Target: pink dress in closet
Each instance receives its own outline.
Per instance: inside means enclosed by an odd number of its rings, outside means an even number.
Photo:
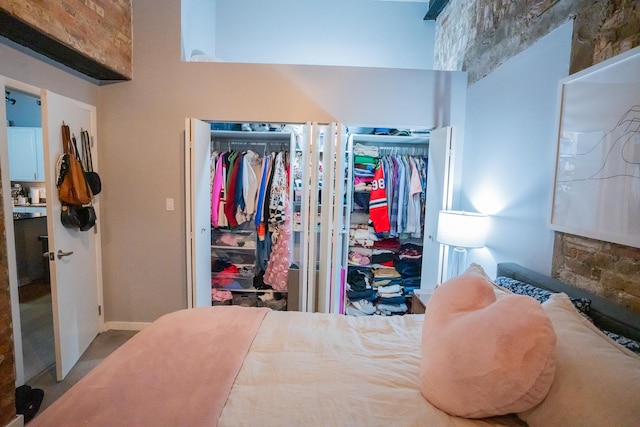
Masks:
[[[288,197],[284,199],[285,214],[285,222],[278,227],[278,231],[276,241],[273,247],[264,276],[264,283],[271,285],[274,290],[283,291],[287,290],[287,285],[290,262],[289,256],[290,252],[290,216],[288,212]]]
[[[275,242],[265,271],[264,280],[265,284],[271,285],[274,290],[283,291],[287,289],[287,281],[290,262],[289,258],[290,250],[290,216],[288,210],[289,201],[287,180],[286,163],[284,154],[280,152],[276,158],[274,176],[272,180],[272,186],[269,206],[271,214],[269,227],[272,231]]]

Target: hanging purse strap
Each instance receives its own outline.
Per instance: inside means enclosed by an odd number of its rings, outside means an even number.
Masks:
[[[83,146],[83,155],[85,170],[89,172],[93,172],[92,159],[90,140],[89,132],[85,130],[81,130],[81,138]]]
[[[71,139],[72,141],[75,158],[81,163],[81,167],[82,165],[84,171],[84,167],[82,163],[82,159],[80,157],[79,151],[78,151],[76,139],[75,135],[72,135]]]
[[[66,155],[67,154],[71,155],[72,153],[71,139],[69,126],[63,123],[61,128],[63,147],[63,151]]]

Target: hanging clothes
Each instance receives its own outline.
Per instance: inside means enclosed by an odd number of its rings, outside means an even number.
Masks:
[[[258,188],[256,206],[256,212],[254,220],[255,227],[258,229],[263,219],[263,209],[266,190],[269,174],[271,163],[271,159],[270,155],[265,155],[263,162],[263,167],[262,167],[260,183]]]
[[[211,223],[212,227],[217,228],[218,226],[218,222],[220,199],[222,191],[223,172],[222,165],[222,154],[220,153],[214,152],[214,156],[212,156],[212,170],[211,174],[212,178],[211,189]]]
[[[221,153],[212,150],[211,187],[211,221],[213,228],[227,227],[234,231],[240,225],[246,234],[248,221],[256,231],[254,244],[256,249],[255,274],[254,280],[260,277],[261,286],[278,290],[286,290],[290,258],[291,220],[289,210],[289,189],[290,169],[288,153],[284,151],[278,153],[266,154],[263,159],[255,151],[247,150],[246,152],[232,151]]]
[[[375,169],[372,184],[372,188],[369,203],[369,211],[370,219],[373,223],[376,233],[388,232],[390,229],[390,225],[387,204],[387,199],[384,169],[382,165],[382,161],[379,161]]]
[[[379,158],[378,164],[373,172],[367,206],[370,220],[376,233],[388,233],[389,237],[406,237],[421,238],[424,226],[424,215],[426,199],[426,168],[427,162],[423,158],[405,155],[387,155]],[[362,179],[364,161],[360,162],[361,169],[354,174],[354,202],[359,205],[363,195],[358,186]]]
[[[236,160],[237,166],[237,170],[236,185],[234,189],[234,207],[235,219],[239,226],[245,222],[245,217],[243,213],[245,206],[242,187],[243,187],[244,163],[244,157],[245,153],[239,153]]]
[[[272,235],[273,248],[270,255],[264,278],[265,283],[271,285],[273,289],[282,291],[287,289],[287,283],[290,260],[290,231],[289,196],[288,175],[287,170],[288,166],[286,153],[280,152],[276,157],[273,168],[272,178],[270,184],[269,215],[269,229]]]
[[[258,188],[260,173],[262,169],[262,160],[258,154],[248,149],[243,159],[243,164],[242,187],[244,204],[245,204],[243,213],[246,221],[251,221],[256,210],[256,196]]]
[[[225,190],[226,198],[224,213],[231,230],[236,229],[238,224],[235,217],[235,189],[237,182],[238,163],[236,160],[238,156],[238,153],[234,151],[229,156],[229,166],[227,179],[226,192]]]
[[[225,227],[228,225],[224,211],[226,204],[227,172],[229,163],[228,162],[228,158],[230,153],[226,152],[219,156],[220,167],[216,171],[216,179],[220,178],[219,187],[219,194],[217,214],[212,213],[217,220],[215,224],[211,223],[216,227]]]
[[[417,167],[416,161],[413,157],[409,157],[408,160],[411,170],[411,175],[409,185],[409,193],[406,232],[411,233],[411,237],[420,238],[421,236],[421,223],[420,219],[421,207],[420,203],[421,203],[420,195],[422,192],[422,187],[420,178],[420,174]]]
[[[283,152],[281,152],[277,155],[274,167],[273,175],[271,182],[269,205],[269,225],[271,231],[275,231],[278,226],[284,223],[285,217],[285,210],[284,203],[288,198],[288,182],[285,161],[285,156]]]
[[[288,286],[288,275],[290,263],[290,250],[291,232],[288,195],[285,195],[282,201],[284,213],[283,216],[284,221],[278,228],[277,236],[271,252],[266,270],[264,276],[264,283],[271,285],[274,290],[286,291]]]

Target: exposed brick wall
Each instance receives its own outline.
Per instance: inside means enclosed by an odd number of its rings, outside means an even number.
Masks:
[[[556,233],[554,256],[554,271],[558,278],[565,282],[574,284],[610,299],[614,300],[631,308],[635,311],[640,312],[640,250],[630,247],[562,233]]]
[[[569,19],[575,19],[571,50],[570,73],[577,72],[640,45],[640,0],[613,0],[609,1],[571,0],[451,0],[436,22],[436,38],[434,68],[468,71],[470,85],[476,82],[513,56],[525,50],[536,41]],[[586,288],[640,312],[640,249],[628,247],[557,232],[553,260],[552,275],[577,286]]]
[[[5,11],[11,16],[33,28],[64,46],[125,78],[131,79],[132,73],[132,59],[131,0],[68,0],[46,1],[0,0],[0,9]],[[66,58],[69,66],[91,76],[86,70],[75,67],[74,63],[81,62],[71,54],[64,53],[53,45],[40,52],[60,62],[66,62],[61,58]],[[35,43],[34,47],[20,39],[22,31],[18,30],[18,34],[8,34],[9,37],[36,50],[45,43],[36,36],[25,37]]]
[[[16,414],[15,409],[15,364],[13,352],[13,343],[11,310],[9,284],[7,266],[7,242],[6,242],[4,221],[0,221],[0,426],[6,425],[15,418]],[[4,218],[2,195],[0,192],[0,218]]]

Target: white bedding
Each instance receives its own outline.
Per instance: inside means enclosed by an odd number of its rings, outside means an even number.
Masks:
[[[238,374],[219,421],[219,426],[250,426],[261,425],[294,426],[445,426],[522,425],[516,417],[502,417],[483,420],[470,420],[450,416],[429,404],[421,395],[419,385],[420,346],[423,315],[410,315],[390,317],[359,317],[274,311],[267,314]]]

